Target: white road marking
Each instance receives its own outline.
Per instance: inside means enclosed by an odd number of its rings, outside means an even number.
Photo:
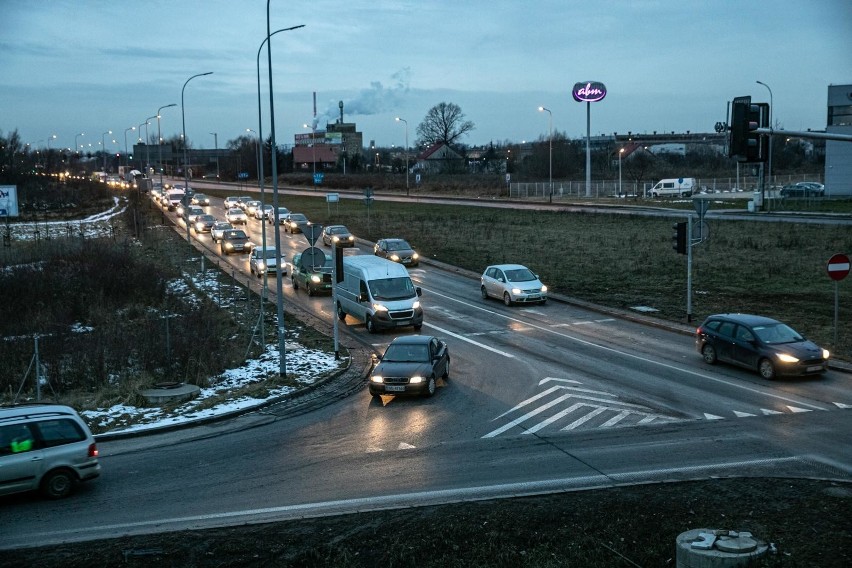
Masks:
[[[600,414],[606,410],[604,407],[599,407],[594,410],[581,417],[565,427],[560,430],[565,431],[572,430],[574,429],[595,417]]]
[[[628,411],[624,410],[612,418],[608,420],[599,427],[604,428],[612,427],[623,419],[631,413]]]
[[[704,413],[704,415],[705,419],[710,420],[720,420],[724,419],[723,417],[707,413]]]
[[[514,358],[515,356],[509,353],[502,351],[472,340],[468,338],[437,326],[424,322],[423,326],[433,329],[439,332],[469,343],[508,358]]]
[[[529,418],[536,415],[561,402],[566,399],[571,398],[572,394],[565,394],[534,410],[518,418],[495,430],[483,436],[483,438],[491,438],[504,432],[519,424]]]
[[[761,409],[764,415],[773,415],[782,414],[781,412],[773,410],[767,409]]]
[[[552,377],[547,377],[539,381],[539,386],[546,383],[551,381],[566,382],[577,384],[583,384],[579,381],[568,379],[564,379]]]
[[[804,409],[797,407],[789,405],[786,406],[793,412],[796,413],[810,412],[812,410],[808,409]]]
[[[736,411],[733,411],[736,416],[740,418],[747,417],[752,417],[756,416],[756,415],[749,413],[738,411],[734,410]]]
[[[545,420],[527,429],[523,434],[531,434],[536,432],[558,420],[571,413],[581,407],[586,405],[583,403],[576,403]]]
[[[729,387],[736,388],[764,396],[793,403],[811,407],[818,410],[826,410],[820,406],[787,398],[781,395],[764,391],[714,376],[683,368],[610,347],[599,344],[563,333],[535,324],[523,321],[513,317],[442,294],[434,290],[430,290],[423,288],[432,294],[477,310],[483,311],[492,315],[503,318],[546,333],[550,333],[566,339],[571,340],[586,346],[591,347],[668,369],[687,374],[703,379],[723,384]],[[460,336],[453,334],[455,336],[461,338]]]
[[[403,450],[404,449],[414,449],[417,447],[415,446],[404,442],[400,442],[397,449]]]
[[[839,408],[843,409],[847,409],[852,408],[852,406],[845,404],[837,402],[832,403],[834,404]]]

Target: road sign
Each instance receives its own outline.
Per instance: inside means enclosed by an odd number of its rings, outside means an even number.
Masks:
[[[701,198],[694,198],[693,201],[694,208],[696,211],[700,219],[704,219],[703,218],[706,212],[709,208],[710,204],[709,200]]]
[[[249,175],[248,172],[239,172],[238,175],[238,179],[248,179]]]
[[[339,202],[339,193],[329,193],[327,194],[326,195],[326,199],[328,203],[335,203]]]
[[[326,265],[326,257],[325,252],[321,249],[313,246],[304,250],[301,254],[299,264],[309,272],[313,272]]]
[[[315,185],[321,185],[323,181],[324,177],[324,173],[318,172],[313,174],[313,180]]]
[[[827,264],[827,273],[832,280],[839,281],[844,279],[850,273],[850,260],[848,256],[844,254],[834,254],[829,260]]]
[[[309,245],[313,246],[321,235],[324,226],[320,224],[300,223],[299,227],[302,232],[304,236],[308,241]]]

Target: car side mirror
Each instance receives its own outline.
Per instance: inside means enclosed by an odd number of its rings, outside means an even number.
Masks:
[[[418,297],[422,296],[422,291],[421,287],[416,287],[415,290]]]
[[[506,283],[505,282],[504,278],[500,277],[499,279],[498,277],[498,281],[502,283]]]

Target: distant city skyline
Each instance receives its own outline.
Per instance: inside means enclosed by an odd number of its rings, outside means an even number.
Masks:
[[[443,101],[457,104],[477,128],[459,141],[470,146],[539,140],[548,136],[548,118],[538,107],[551,109],[553,130],[577,139],[586,136],[586,104],[573,101],[570,90],[576,82],[599,81],[607,86],[607,97],[591,105],[591,133],[712,132],[716,122],[724,121],[727,100],[749,94],[757,101],[772,102],[774,124],[788,130],[824,129],[828,84],[852,84],[852,60],[849,32],[852,27],[852,4],[845,0],[721,2],[657,0],[603,1],[583,4],[556,0],[447,2],[317,0],[310,2],[271,0],[271,31],[302,24],[306,27],[277,34],[271,39],[277,143],[288,144],[314,120],[313,92],[317,99],[317,130],[339,118],[338,101],[344,101],[344,121],[356,123],[366,145],[403,147],[406,119],[410,147],[416,142],[416,129],[431,107]],[[124,152],[125,129],[141,126],[163,106],[161,125],[164,139],[182,134],[181,90],[191,75],[213,72],[188,82],[184,91],[186,132],[193,148],[211,148],[258,130],[257,53],[266,35],[266,1],[254,0],[241,2],[149,0],[135,3],[59,0],[43,3],[0,1],[0,130],[5,136],[17,129],[24,142],[43,149],[84,145],[83,151],[100,151],[102,138],[109,152]],[[270,133],[265,49],[259,58],[263,136]],[[139,138],[137,130],[126,132],[128,148]],[[147,133],[156,137],[156,120],[152,120]]]

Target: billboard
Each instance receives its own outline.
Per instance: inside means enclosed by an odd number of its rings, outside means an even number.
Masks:
[[[0,187],[0,217],[18,217],[19,215],[17,195],[17,187],[14,185],[4,185]]]
[[[580,82],[575,84],[572,90],[572,95],[575,101],[580,102],[596,102],[601,100],[605,97],[607,93],[605,85],[602,82],[590,81]]]

